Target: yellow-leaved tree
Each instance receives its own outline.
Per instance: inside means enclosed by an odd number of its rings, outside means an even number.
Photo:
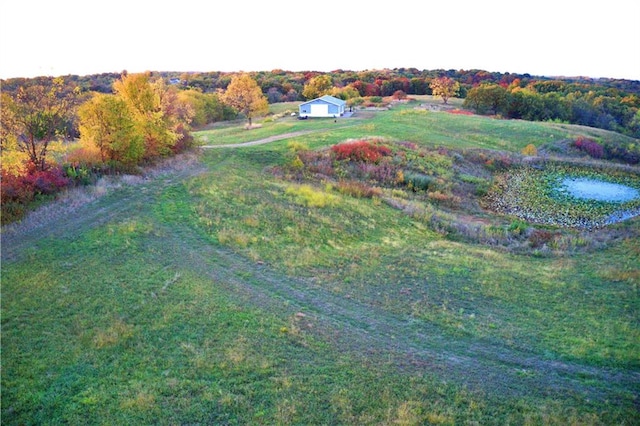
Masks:
[[[83,104],[79,109],[78,114],[80,121],[79,127],[82,140],[94,144],[100,151],[102,162],[114,161],[129,165],[136,165],[144,157],[144,140],[125,101],[119,96],[108,94],[95,94],[91,99]]]
[[[311,78],[308,82],[304,87],[302,93],[305,98],[310,100],[325,95],[330,94],[333,88],[333,81],[330,75],[324,74]]]
[[[153,78],[150,73],[124,74],[113,85],[114,95],[96,95],[79,110],[81,138],[85,141],[93,143],[99,149],[103,161],[113,161],[124,164],[131,165],[177,153],[187,148],[192,140],[189,130],[194,111],[190,104],[179,98],[177,89],[172,86],[168,87],[160,77]]]
[[[443,99],[443,103],[447,104],[449,98],[457,95],[460,88],[460,84],[456,81],[451,78],[447,77],[439,77],[432,80],[430,87],[432,91],[433,96],[440,97]]]
[[[234,76],[221,98],[224,103],[243,115],[247,118],[249,129],[252,125],[252,118],[258,116],[264,115],[268,112],[269,108],[268,102],[266,97],[257,83],[249,74],[243,74],[238,76]]]
[[[144,137],[144,159],[150,159],[165,156],[170,154],[179,137],[173,129],[173,118],[170,114],[166,114],[165,108],[162,101],[166,88],[160,80],[152,81],[149,73],[141,73],[137,74],[126,74],[116,81],[113,86],[116,95],[124,101],[131,113],[137,129]]]

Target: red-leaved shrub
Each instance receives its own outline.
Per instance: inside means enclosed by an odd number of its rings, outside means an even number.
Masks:
[[[585,152],[593,158],[602,158],[604,155],[604,150],[603,146],[596,142],[590,139],[582,137],[580,137],[574,142],[574,146],[580,150]]]
[[[35,194],[51,195],[56,193],[70,184],[70,179],[65,176],[63,170],[59,167],[53,167],[43,171],[30,169],[27,174],[23,179],[25,184],[32,187]]]
[[[1,179],[2,186],[1,197],[2,204],[4,205],[9,202],[13,202],[17,201],[22,202],[28,202],[32,200],[34,195],[32,187],[26,184],[24,180],[24,176],[18,176],[8,173],[4,170],[2,170]]]
[[[29,204],[35,199],[36,195],[51,195],[56,193],[71,183],[71,180],[65,176],[61,168],[54,167],[44,171],[38,170],[35,167],[29,166],[25,175],[17,176],[7,173],[3,170],[1,176],[2,182],[1,200],[2,210],[2,224],[8,223],[21,219],[26,211]]]
[[[338,160],[346,160],[369,163],[378,163],[383,156],[387,156],[391,154],[391,150],[387,147],[370,143],[366,141],[353,141],[332,146],[331,149]]]

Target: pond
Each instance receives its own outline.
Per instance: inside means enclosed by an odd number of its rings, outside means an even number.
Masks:
[[[640,191],[632,187],[620,184],[612,183],[594,179],[584,178],[564,178],[560,184],[560,191],[576,198],[599,201],[618,203],[622,203],[631,201],[640,197]]]
[[[636,189],[626,185],[607,182],[595,179],[571,177],[562,180],[558,189],[564,193],[580,199],[614,203],[623,203],[635,200],[640,198],[640,192]],[[605,220],[604,224],[611,224],[629,219],[634,217],[640,215],[640,209],[637,208],[629,210],[623,209],[610,214]]]
[[[631,173],[621,172],[611,175],[603,171],[587,171],[582,168],[574,168],[566,166],[556,166],[552,164],[543,169],[523,168],[500,175],[495,186],[487,193],[487,198],[495,210],[501,213],[517,217],[527,222],[581,229],[595,229],[640,216],[640,176],[635,171]]]

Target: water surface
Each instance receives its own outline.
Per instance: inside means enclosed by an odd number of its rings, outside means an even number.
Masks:
[[[627,185],[617,184],[589,178],[564,178],[560,185],[560,190],[574,197],[582,199],[619,203],[631,201],[640,197],[640,191]]]

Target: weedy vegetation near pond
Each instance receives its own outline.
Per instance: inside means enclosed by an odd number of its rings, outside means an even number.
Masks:
[[[640,254],[638,218],[588,229],[533,221],[496,207],[499,191],[512,191],[520,198],[545,193],[546,182],[558,174],[588,170],[637,187],[638,167],[566,154],[568,141],[583,136],[619,146],[638,142],[617,134],[555,123],[531,123],[416,109],[413,102],[368,115],[338,120],[296,120],[285,115],[251,131],[222,126],[195,133],[204,145],[236,144],[308,129],[305,135],[242,148],[205,149],[159,172],[113,185],[56,215],[54,204],[48,214],[3,228],[2,267],[2,412],[3,424],[484,424],[614,425],[637,423],[640,392]],[[566,200],[541,200],[553,209],[564,209]],[[513,190],[514,175],[533,182]],[[521,153],[531,143],[539,149],[536,158]]]

